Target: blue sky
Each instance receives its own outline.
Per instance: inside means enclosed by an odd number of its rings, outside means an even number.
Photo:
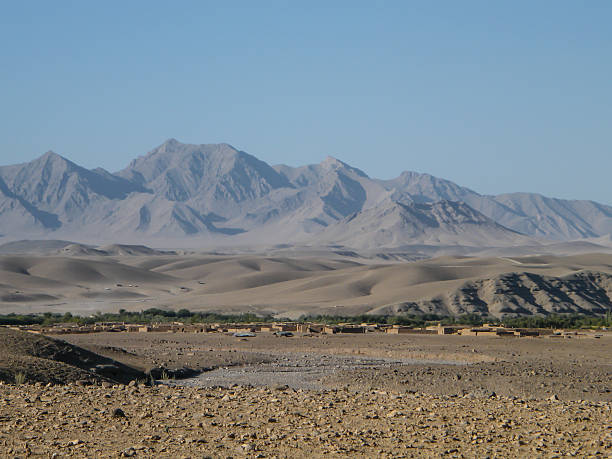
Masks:
[[[88,168],[100,166],[115,172],[134,159],[171,137],[187,143],[227,142],[272,164],[303,165],[332,155],[378,178],[392,178],[405,169],[431,173],[484,193],[527,191],[565,198],[590,199],[612,204],[612,4],[608,1],[310,1],[306,2],[168,1],[0,1],[0,165],[28,161],[51,149]]]

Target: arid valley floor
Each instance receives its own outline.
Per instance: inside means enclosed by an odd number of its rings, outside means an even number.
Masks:
[[[192,379],[161,381],[154,388],[140,384],[125,385],[100,382],[85,386],[82,373],[67,373],[37,357],[39,383],[0,386],[0,448],[6,457],[314,457],[610,457],[612,450],[612,335],[604,333],[564,338],[505,338],[456,336],[367,334],[278,337],[264,333],[248,339],[219,334],[163,333],[94,333],[59,337],[76,345],[141,371],[153,367],[205,369]],[[31,357],[8,355],[19,340],[37,341],[31,348],[53,348],[55,341],[31,334],[24,338],[8,329],[2,333],[3,368]],[[44,378],[63,373],[68,385],[47,385]]]
[[[328,335],[317,333],[278,337],[269,332],[241,338],[227,333],[93,333],[44,336],[0,327],[0,428],[0,457],[322,457],[612,457],[612,332],[587,332],[569,337],[487,337],[373,333]],[[538,314],[573,312],[602,314],[612,301],[612,254],[469,257],[449,256],[420,260],[401,253],[363,256],[348,252],[295,251],[281,248],[261,254],[208,254],[160,252],[137,246],[88,247],[76,244],[46,247],[31,245],[21,252],[0,254],[0,313],[74,313],[116,312],[121,308],[137,311],[153,307],[228,313],[247,312],[293,318],[308,314],[365,314],[439,313]],[[155,384],[145,375],[156,368]]]

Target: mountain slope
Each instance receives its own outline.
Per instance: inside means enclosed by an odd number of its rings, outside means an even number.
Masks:
[[[569,200],[550,198],[534,193],[516,193],[493,196],[481,195],[472,190],[458,185],[450,181],[429,175],[412,172],[403,172],[398,178],[391,180],[379,181],[387,190],[407,194],[416,202],[435,202],[443,200],[463,201],[476,210],[504,226],[527,235],[557,240],[565,240],[595,237],[612,233],[612,207],[591,201]]]
[[[294,168],[283,165],[274,166],[275,170],[288,179],[297,192],[287,197],[273,210],[283,225],[287,225],[289,221],[299,221],[303,227],[307,228],[306,233],[314,233],[347,216],[374,205],[381,199],[387,196],[388,192],[360,170],[352,167],[332,157],[328,157],[319,164],[310,165]]]
[[[612,233],[612,207],[603,205],[592,201],[566,200],[550,198],[538,194],[524,193],[501,194],[494,198],[499,203],[512,210],[514,214],[508,212],[504,215],[500,215],[498,222],[528,234],[557,239],[570,239],[596,237]]]
[[[8,187],[0,176],[0,234],[16,234],[24,228],[29,228],[33,232],[37,231],[42,233],[46,230],[52,230],[56,229],[61,225],[57,217],[50,213],[42,211],[24,199],[14,194]]]
[[[62,221],[68,221],[78,218],[91,205],[101,200],[121,200],[127,197],[131,192],[145,192],[145,189],[129,181],[113,175],[101,169],[91,171],[83,168],[53,152],[47,152],[39,158],[28,163],[11,166],[0,167],[0,178],[3,182],[3,187],[23,203],[45,212],[54,214],[56,218]],[[57,227],[57,224],[45,224],[46,227]]]
[[[368,248],[382,247],[387,248],[418,244],[437,245],[460,245],[480,247],[495,246],[499,247],[515,245],[538,244],[525,236],[503,227],[461,202],[441,201],[432,204],[403,202],[388,200],[379,206],[356,213],[331,226],[316,237],[317,240],[343,244],[351,247]]]
[[[146,155],[135,160],[125,169],[120,171],[117,175],[150,188],[157,194],[169,200],[182,202],[194,199],[204,202],[221,201],[225,203],[238,203],[263,197],[275,189],[283,187],[291,187],[290,183],[267,164],[248,154],[237,150],[228,144],[208,145],[194,145],[182,144],[174,139],[170,139]]]
[[[409,195],[416,203],[430,203],[444,200],[449,201],[462,201],[467,202],[472,199],[480,197],[478,193],[447,180],[438,178],[428,174],[420,173],[409,171],[403,171],[397,178],[390,180],[379,180],[379,183],[388,190],[400,191]]]

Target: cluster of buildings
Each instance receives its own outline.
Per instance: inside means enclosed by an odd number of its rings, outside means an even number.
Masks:
[[[101,322],[89,325],[81,325],[73,323],[44,326],[36,325],[10,327],[35,333],[50,334],[92,333],[101,332],[130,332],[135,333],[158,332],[185,333],[257,333],[336,334],[355,334],[376,332],[390,334],[426,334],[474,336],[522,337],[529,336],[550,335],[554,334],[555,330],[539,329],[516,329],[486,324],[479,327],[472,327],[464,325],[440,325],[418,328],[398,325],[378,324],[341,324],[333,325],[314,323],[280,322],[276,323],[222,323],[200,324],[186,324],[178,322],[146,324],[132,324],[117,322]]]
[[[422,328],[414,328],[398,326],[393,326],[384,330],[388,333],[396,334],[411,333],[447,335],[455,334],[463,336],[489,336],[512,337],[537,336],[545,334],[550,334],[554,331],[545,329],[518,329],[486,324],[478,327],[472,327],[464,325],[439,325]]]

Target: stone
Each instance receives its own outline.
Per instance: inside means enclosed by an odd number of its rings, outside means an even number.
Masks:
[[[242,449],[247,452],[253,451],[255,450],[255,446],[251,443],[247,443],[249,444],[245,444],[241,445]]]
[[[122,457],[133,457],[137,455],[137,452],[135,448],[131,447],[127,449],[122,451],[120,455]]]

